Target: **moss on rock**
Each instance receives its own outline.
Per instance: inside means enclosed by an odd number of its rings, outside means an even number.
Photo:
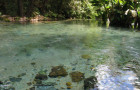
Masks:
[[[57,77],[61,76],[64,77],[68,75],[67,71],[66,70],[63,66],[57,66],[52,68],[50,74],[49,72],[49,77]]]
[[[84,59],[91,59],[91,56],[86,54],[80,56]]]
[[[73,82],[79,82],[83,80],[84,78],[84,73],[83,73],[76,71],[71,73],[70,74],[71,78]]]
[[[66,84],[67,86],[71,86],[73,84],[71,82],[67,82]]]

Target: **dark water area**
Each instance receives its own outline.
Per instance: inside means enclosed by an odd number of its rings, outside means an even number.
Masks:
[[[32,23],[24,23],[22,24],[16,23],[0,22],[0,81],[3,83],[0,83],[0,89],[13,87],[17,90],[25,90],[35,86],[36,90],[65,90],[69,89],[74,90],[96,90],[97,87],[100,90],[140,90],[140,32],[135,32],[134,30],[130,30],[122,28],[117,28],[111,27],[107,28],[99,26],[97,21],[85,20],[68,20],[66,21],[56,21],[46,22]],[[85,83],[87,79],[93,84]],[[96,80],[90,79],[90,77],[96,78]],[[40,72],[42,76],[38,76]],[[39,84],[41,86],[36,86]],[[39,79],[39,82],[36,81]]]

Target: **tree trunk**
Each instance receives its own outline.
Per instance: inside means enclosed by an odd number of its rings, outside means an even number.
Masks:
[[[23,0],[17,0],[18,4],[18,12],[19,16],[21,16],[22,18],[23,14]]]
[[[138,17],[138,30],[140,30],[140,17]]]

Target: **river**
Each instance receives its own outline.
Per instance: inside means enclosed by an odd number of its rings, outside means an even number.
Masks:
[[[33,86],[33,84],[29,85],[29,83],[33,82],[34,78],[39,71],[46,70],[47,76],[51,72],[51,68],[55,66],[64,66],[64,67],[68,73],[72,72],[77,71],[84,73],[84,77],[87,78],[91,76],[96,76],[97,80],[96,86],[100,90],[140,90],[140,33],[130,29],[120,28],[111,27],[107,28],[100,26],[97,22],[90,20],[67,20],[65,21],[53,21],[49,22],[29,23],[20,23],[0,22],[0,81],[3,81],[4,85],[1,85],[1,88],[11,87],[11,86],[15,88],[15,90],[24,90],[28,89]],[[48,79],[43,82],[48,82],[55,83],[53,90],[67,90],[66,82],[71,82],[71,90],[83,90],[84,80],[82,80],[79,82],[72,82],[71,78],[69,74],[65,77],[61,77],[55,78],[48,77]],[[90,88],[90,90],[94,90],[97,88]],[[35,89],[38,90],[44,90],[42,89]],[[50,88],[46,90],[51,90]]]

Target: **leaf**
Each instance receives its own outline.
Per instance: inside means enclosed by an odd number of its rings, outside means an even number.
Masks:
[[[138,15],[140,18],[140,11],[138,11]]]

